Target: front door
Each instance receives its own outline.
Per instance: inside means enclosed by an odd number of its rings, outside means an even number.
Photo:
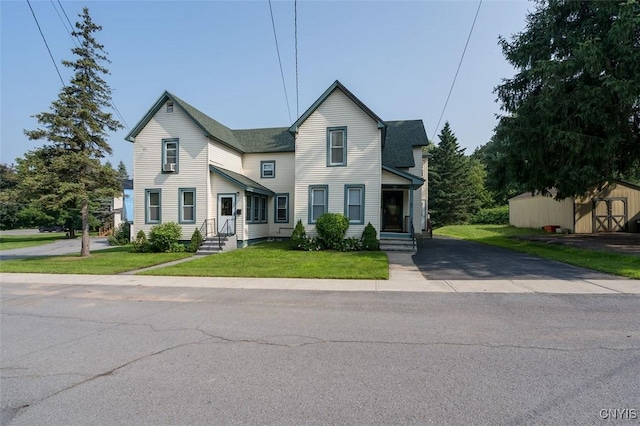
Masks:
[[[383,191],[382,194],[383,218],[383,230],[389,232],[402,232],[403,197],[403,191]]]
[[[218,214],[217,218],[218,226],[218,233],[223,234],[231,235],[235,234],[235,214],[236,198],[235,194],[218,194]]]

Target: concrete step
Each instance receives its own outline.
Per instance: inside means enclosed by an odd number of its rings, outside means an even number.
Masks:
[[[196,255],[207,255],[219,253],[223,251],[228,240],[226,236],[221,238],[220,243],[217,237],[208,237],[202,244],[196,253]]]
[[[414,253],[417,251],[411,239],[393,238],[384,238],[380,240],[380,250],[383,251],[413,252]]]

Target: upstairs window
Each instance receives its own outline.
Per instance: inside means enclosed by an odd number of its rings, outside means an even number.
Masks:
[[[162,154],[163,160],[162,169],[163,173],[172,173],[178,171],[178,161],[179,143],[178,139],[164,139],[163,142],[163,150]]]
[[[166,104],[166,112],[168,113],[172,113],[174,108],[174,106],[173,101],[168,101]]]
[[[347,163],[347,131],[346,127],[327,128],[327,166],[345,166]]]
[[[261,178],[275,178],[275,161],[261,161]]]

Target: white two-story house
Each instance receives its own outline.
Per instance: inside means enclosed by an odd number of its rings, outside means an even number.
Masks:
[[[359,237],[369,221],[381,236],[410,237],[421,230],[421,201],[425,196],[420,189],[424,182],[422,147],[428,143],[422,120],[385,122],[336,80],[292,126],[279,128],[232,130],[170,93],[165,92],[125,138],[134,143],[134,198],[135,214],[132,235],[143,229],[146,233],[156,224],[173,221],[182,226],[184,240],[188,240],[196,228],[208,234],[219,233],[234,235],[239,248],[272,237],[289,237],[297,221],[301,220],[308,234],[314,236],[316,219],[325,212],[341,212],[351,220],[347,236]]]

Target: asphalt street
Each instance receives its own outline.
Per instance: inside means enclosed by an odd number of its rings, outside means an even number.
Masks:
[[[215,424],[554,424],[602,424],[607,416],[610,424],[637,424],[640,407],[640,296],[627,294],[593,295],[386,293],[363,292],[279,291],[169,287],[90,286],[5,283],[0,288],[2,344],[0,350],[1,423],[15,425]],[[628,418],[613,421],[611,412]]]

